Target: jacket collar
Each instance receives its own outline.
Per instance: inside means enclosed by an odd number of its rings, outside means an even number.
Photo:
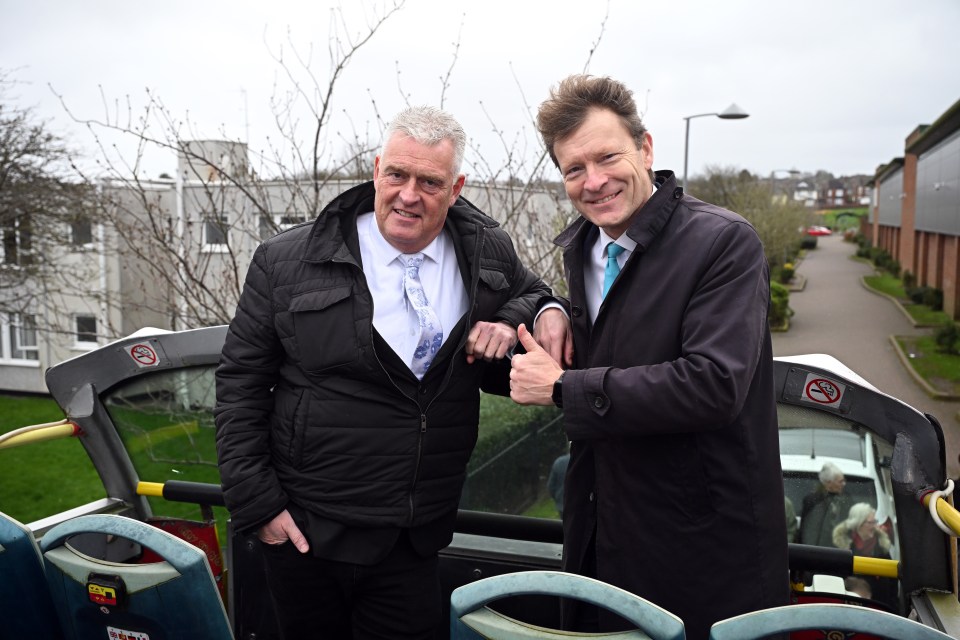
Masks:
[[[683,196],[683,189],[677,185],[673,171],[658,171],[655,175],[658,188],[634,215],[626,234],[637,243],[636,251],[643,253],[651,246],[666,225]],[[580,246],[590,233],[591,238],[595,233],[596,226],[581,216],[556,237],[554,243],[565,250],[573,246]]]

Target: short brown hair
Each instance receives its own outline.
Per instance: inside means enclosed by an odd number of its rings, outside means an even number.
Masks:
[[[630,90],[622,83],[607,77],[595,77],[583,74],[576,74],[567,77],[551,90],[549,98],[541,104],[537,116],[537,126],[546,147],[555,165],[559,166],[554,150],[554,145],[570,135],[583,123],[592,108],[605,108],[615,113],[630,133],[639,149],[642,145],[647,130],[643,125]]]

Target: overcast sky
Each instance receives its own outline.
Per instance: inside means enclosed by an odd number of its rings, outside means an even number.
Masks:
[[[533,155],[539,146],[529,116],[560,78],[583,70],[593,44],[600,39],[588,72],[620,79],[633,90],[654,140],[655,168],[684,171],[684,116],[721,111],[734,102],[751,114],[745,121],[703,117],[690,120],[689,172],[692,176],[708,165],[734,166],[767,176],[775,170],[829,171],[837,175],[873,173],[877,166],[903,154],[903,140],[919,124],[931,123],[960,98],[960,3],[956,0],[811,0],[805,3],[758,0],[591,1],[485,0],[474,2],[408,0],[348,63],[335,92],[329,140],[334,144],[356,131],[378,143],[380,128],[374,110],[387,119],[406,103],[440,104],[443,78],[452,67],[443,105],[462,122],[473,144],[492,165],[502,161],[502,145],[492,131],[495,124],[511,147]],[[117,119],[116,105],[130,102],[138,114],[148,100],[148,88],[182,124],[183,137],[245,139],[255,154],[280,143],[270,99],[285,95],[294,84],[276,58],[281,50],[296,81],[307,78],[291,55],[293,48],[312,59],[313,74],[324,86],[330,74],[329,44],[334,33],[331,2],[170,0],[160,3],[50,0],[10,1],[0,13],[0,68],[19,83],[5,95],[21,107],[31,107],[91,158],[96,152],[88,132],[70,119],[54,92],[59,93],[75,116],[82,119]],[[347,35],[358,35],[383,9],[383,2],[350,0],[343,9]],[[147,178],[175,170],[175,157],[169,152],[149,151],[141,166]],[[131,142],[107,137],[131,163],[137,149]],[[309,140],[309,128],[301,123],[297,136],[302,144]]]

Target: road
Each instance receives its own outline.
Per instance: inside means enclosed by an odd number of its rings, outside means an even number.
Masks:
[[[946,458],[948,476],[956,478],[960,473],[960,424],[956,417],[960,403],[931,399],[916,382],[902,364],[889,340],[890,335],[916,335],[930,330],[916,329],[893,302],[866,289],[861,282],[862,277],[873,273],[872,267],[864,262],[851,259],[857,248],[855,244],[844,242],[840,236],[826,236],[818,238],[818,249],[808,252],[796,271],[807,279],[805,289],[791,293],[790,306],[795,311],[789,331],[773,333],[774,356],[782,356],[812,353],[831,354],[880,390],[936,417],[943,427],[947,446]]]

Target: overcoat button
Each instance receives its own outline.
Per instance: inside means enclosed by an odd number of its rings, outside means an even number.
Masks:
[[[594,502],[595,498],[595,496],[594,492],[590,492],[589,496],[588,498],[590,502]]]
[[[679,199],[682,197],[683,193],[683,188],[681,187],[677,187],[674,192],[673,195],[674,199]]]
[[[594,398],[594,406],[599,409],[603,407],[604,403],[604,401],[602,397],[598,396]]]
[[[573,306],[571,310],[572,315],[575,317],[580,317],[582,314],[582,308],[578,306]]]

